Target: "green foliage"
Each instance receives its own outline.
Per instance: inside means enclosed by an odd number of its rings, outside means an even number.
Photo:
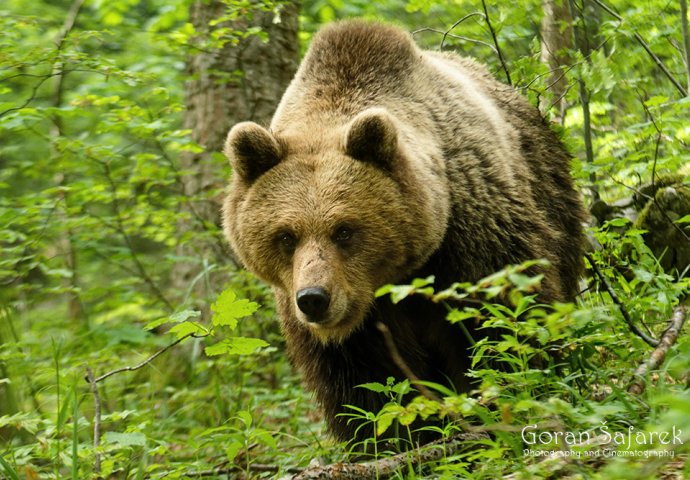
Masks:
[[[411,402],[404,404],[390,394],[400,388],[407,394],[410,383],[364,386],[388,397],[389,401],[379,413],[360,412],[359,416],[375,423],[377,435],[381,435],[394,425],[410,427],[416,419],[435,417],[449,420],[449,425],[439,432],[443,438],[451,439],[455,433],[467,430],[491,435],[477,447],[456,455],[452,462],[441,461],[434,472],[445,475],[467,475],[466,465],[473,465],[472,478],[492,477],[498,472],[517,471],[534,479],[551,475],[555,467],[564,475],[570,473],[593,475],[597,467],[596,462],[585,460],[606,457],[613,459],[605,469],[620,478],[641,458],[660,455],[655,467],[647,466],[647,473],[635,478],[644,478],[661,468],[671,458],[688,453],[686,429],[689,425],[685,411],[688,393],[682,381],[688,370],[685,354],[690,342],[684,337],[670,355],[674,370],[666,370],[640,399],[626,390],[625,383],[633,380],[631,367],[645,360],[640,340],[630,333],[611,304],[594,292],[584,295],[582,305],[560,304],[549,306],[536,304],[534,294],[541,277],[524,274],[535,263],[529,262],[523,265],[509,267],[475,284],[456,284],[444,291],[429,291],[429,279],[414,281],[415,287],[388,287],[384,290],[401,300],[400,293],[423,295],[436,302],[479,302],[479,306],[449,307],[448,320],[454,323],[481,320],[483,328],[496,333],[474,342],[471,377],[475,380],[475,391],[458,394],[438,385],[423,383],[433,394],[421,392]],[[611,266],[605,277],[616,287],[635,295],[633,315],[635,322],[648,322],[656,335],[663,333],[673,305],[690,292],[690,282],[673,278],[658,271],[659,266],[640,238],[640,232],[628,231],[621,235],[607,229],[595,232],[605,248],[599,253],[615,256],[633,246],[638,249],[636,254],[626,253],[627,263],[646,280],[625,280],[625,275]],[[566,461],[556,465],[537,461],[543,456],[553,456],[555,450],[585,461],[578,467]],[[477,448],[481,448],[481,456],[494,459],[491,463],[477,462]],[[646,278],[647,269],[655,270],[655,281]],[[502,303],[490,303],[497,298],[503,299]],[[673,444],[667,439],[677,435]]]
[[[189,478],[220,468],[250,477],[280,476],[321,456],[327,463],[346,459],[347,451],[328,442],[315,406],[286,361],[269,289],[232,264],[200,253],[192,258],[180,256],[180,246],[204,242],[225,249],[219,225],[196,214],[201,209],[217,210],[224,183],[222,178],[191,198],[183,181],[196,173],[181,168],[183,156],[203,152],[184,123],[185,61],[196,51],[211,51],[253,35],[267,39],[257,27],[238,31],[222,27],[224,21],[247,18],[249,2],[227,0],[208,33],[196,30],[189,19],[190,0],[93,0],[70,12],[72,2],[7,0],[0,5],[0,411],[0,475],[4,478],[94,478],[98,455],[102,478]],[[448,305],[448,320],[462,327],[479,323],[498,335],[475,339],[472,372],[476,390],[461,394],[422,381],[361,385],[384,396],[387,405],[379,413],[353,408],[350,414],[373,423],[379,436],[369,440],[378,459],[389,449],[380,436],[393,432],[405,443],[416,418],[440,417],[448,422],[438,433],[444,439],[463,429],[491,434],[423,469],[401,468],[398,478],[499,478],[514,472],[525,477],[655,478],[672,467],[667,457],[645,457],[660,445],[635,445],[640,456],[586,458],[598,445],[564,445],[564,438],[541,446],[545,450],[564,447],[584,454],[578,461],[545,461],[526,453],[521,428],[535,424],[545,432],[624,432],[631,426],[644,433],[683,430],[684,446],[674,446],[676,455],[688,455],[690,342],[682,333],[661,366],[647,375],[648,387],[640,397],[627,393],[627,386],[652,350],[631,330],[626,318],[657,339],[665,329],[673,308],[686,302],[690,281],[668,266],[639,224],[618,217],[590,231],[599,247],[589,255],[622,305],[618,305],[590,270],[589,287],[574,304],[546,306],[535,303],[540,277],[532,274],[540,262],[510,267],[475,284],[461,283],[435,292],[432,278],[415,280],[411,285],[385,286],[376,293],[398,301],[417,294]],[[592,51],[569,50],[562,138],[574,153],[573,172],[588,203],[594,188],[606,203],[646,199],[647,213],[654,213],[646,185],[660,186],[669,175],[686,190],[690,159],[689,97],[682,98],[635,36],[639,36],[682,84],[684,69],[677,3],[656,1],[642,2],[605,1],[623,21],[590,3],[576,23],[586,28]],[[499,79],[505,76],[495,49],[500,47],[514,85],[547,115],[561,114],[548,92],[551,72],[540,60],[539,2],[485,2],[498,45],[493,41],[481,1],[440,2],[391,0],[384,2],[317,0],[303,3],[301,37],[305,42],[325,21],[354,16],[385,19],[407,27],[424,47],[450,49],[482,60]],[[581,82],[589,95],[594,159],[586,162]],[[100,446],[94,447],[97,397],[84,378],[88,366],[96,376],[125,368],[97,383],[100,402]],[[200,274],[181,285],[172,272],[177,262],[196,261]],[[437,399],[421,395],[406,405],[401,399],[424,385]],[[690,217],[683,212],[670,219],[686,233]],[[235,81],[243,72],[222,72],[224,80]],[[280,18],[281,2],[264,4]],[[273,472],[258,472],[256,464],[273,466]],[[208,162],[225,164],[217,152]],[[690,476],[688,462],[680,476]]]

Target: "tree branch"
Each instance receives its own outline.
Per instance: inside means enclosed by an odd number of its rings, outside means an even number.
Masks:
[[[86,370],[87,373],[86,378],[89,383],[92,394],[94,398],[94,421],[93,442],[95,455],[94,468],[94,473],[99,476],[101,469],[101,458],[98,449],[100,442],[101,410],[101,402],[98,390],[97,382],[91,369],[87,365]]]
[[[657,133],[652,169],[651,181],[653,194],[651,196],[643,195],[645,197],[650,198],[661,214],[677,232],[689,242],[690,242],[690,236],[672,219],[670,217],[667,212],[662,206],[657,198],[655,185],[656,179],[656,172],[658,161],[660,146],[663,134],[654,117],[648,107],[642,101],[642,106],[649,117]]]
[[[659,341],[649,336],[637,327],[632,320],[627,310],[594,261],[590,254],[586,253],[585,257],[591,265],[592,269],[604,288],[610,296],[612,300],[618,307],[626,323],[633,332],[634,333],[652,347],[656,347],[659,345]]]
[[[410,469],[422,464],[440,460],[456,453],[467,446],[467,442],[486,439],[486,435],[475,433],[460,433],[448,439],[432,442],[420,448],[377,460],[363,463],[338,463],[322,466],[318,465],[309,467],[299,474],[293,476],[291,480],[377,480],[389,478],[393,476],[402,469]]]
[[[464,16],[453,24],[450,28],[444,32],[440,47],[442,51],[445,44],[446,39],[456,27],[468,19],[474,16],[482,16],[486,21],[486,16],[480,12],[473,12]],[[479,41],[481,43],[489,46],[493,49],[495,53],[499,53],[494,49],[494,47],[487,43]]]
[[[639,395],[644,392],[646,385],[646,381],[644,377],[651,371],[656,369],[662,365],[669,350],[675,343],[680,333],[687,318],[688,308],[682,305],[674,308],[672,316],[668,327],[662,336],[658,346],[651,354],[648,359],[639,366],[634,373],[634,380],[628,388],[628,392],[635,395]]]
[[[572,22],[579,17],[582,26],[573,24],[572,32],[575,45],[580,52],[584,57],[587,64],[591,65],[592,61],[591,56],[594,51],[591,46],[587,32],[586,18],[584,14],[584,4],[581,6],[577,6],[574,0],[568,2]],[[585,150],[586,162],[591,165],[594,163],[590,103],[590,92],[581,73],[578,76],[579,96],[582,110],[583,120],[583,131]],[[594,202],[600,198],[597,182],[596,173],[592,170],[589,175],[590,191]]]
[[[680,16],[683,44],[683,49],[684,61],[687,78],[687,90],[690,91],[690,35],[688,25],[688,13],[687,0],[680,0]]]
[[[142,362],[134,366],[122,367],[106,373],[96,378],[93,382],[98,383],[113,375],[126,371],[135,371],[142,368],[152,362],[156,358],[171,348],[188,338],[203,338],[209,335],[205,334],[201,335],[190,333],[180,338],[159,350]]]
[[[27,106],[36,99],[39,88],[50,78],[51,78],[56,74],[49,74],[42,77],[32,88],[32,92],[28,98],[20,105],[16,107],[12,107],[1,112],[0,113],[0,118],[12,112],[21,110]]]
[[[651,49],[642,37],[637,31],[633,30],[633,36],[635,39],[643,48],[658,67],[671,82],[681,95],[682,97],[686,97],[688,93],[686,90],[678,81],[659,58]],[[591,0],[596,4],[612,16],[621,23],[625,20],[621,16],[608,6],[601,0]],[[687,13],[686,15],[686,23],[687,21]]]
[[[102,161],[95,159],[103,167],[105,176],[110,188],[111,192],[113,211],[117,225],[117,231],[122,237],[127,247],[133,262],[143,281],[147,284],[154,295],[161,301],[170,312],[175,311],[173,306],[146,271],[137,254],[134,246],[129,235],[126,230],[123,219],[117,194],[117,187],[112,177],[109,163],[106,161]]]
[[[450,33],[450,30],[444,31],[432,28],[425,27],[413,31],[411,35],[415,35],[418,33],[426,32],[430,32],[440,34],[443,36],[440,49],[443,49],[446,38],[454,38],[459,40],[484,46],[490,49],[493,53],[498,54],[494,46],[484,41],[463,36]]]
[[[185,476],[190,478],[205,477],[216,477],[220,475],[224,475],[248,471],[258,473],[279,473],[298,474],[304,471],[304,468],[290,467],[285,468],[277,465],[265,464],[251,464],[246,466],[240,465],[236,465],[224,466],[228,463],[226,462],[218,467],[202,470],[186,472]]]
[[[60,149],[56,147],[59,140],[64,137],[63,121],[59,111],[63,106],[64,84],[68,72],[65,68],[65,63],[62,57],[62,52],[65,41],[72,32],[84,0],[74,0],[70,7],[61,29],[56,39],[56,53],[52,68],[54,74],[53,79],[53,86],[51,94],[51,105],[57,110],[50,116],[53,124],[50,129],[51,156],[60,156]],[[83,316],[88,324],[88,318],[80,294],[80,272],[74,231],[72,227],[68,226],[65,231],[60,233],[59,242],[64,250],[65,256],[65,266],[72,273],[66,281],[69,287],[68,310],[71,318],[76,319]],[[58,195],[63,199],[65,208],[62,215],[66,221],[69,217],[70,198],[66,186],[70,183],[67,171],[60,171],[55,177],[55,181],[59,188]]]
[[[391,358],[396,365],[410,382],[422,395],[428,399],[438,403],[442,403],[442,399],[424,385],[422,384],[420,380],[407,364],[400,354],[394,340],[389,328],[383,322],[377,322],[376,327],[382,333],[386,347]]]
[[[501,50],[497,39],[496,34],[491,23],[486,4],[485,0],[482,0],[482,4],[484,12],[484,17],[492,37],[501,65],[505,73],[508,85],[513,85],[510,74],[506,64]]]

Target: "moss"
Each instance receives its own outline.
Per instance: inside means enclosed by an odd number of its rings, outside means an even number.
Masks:
[[[687,275],[687,271],[690,264],[690,225],[674,223],[685,215],[690,215],[690,186],[682,183],[682,176],[670,176],[661,179],[654,185],[641,190],[638,199],[647,199],[635,224],[636,227],[648,231],[644,235],[645,242],[659,259],[664,269],[669,272],[674,270]]]

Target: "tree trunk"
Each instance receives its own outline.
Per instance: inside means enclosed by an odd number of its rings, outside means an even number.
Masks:
[[[571,18],[579,23],[572,31],[575,46],[587,62],[591,65],[591,55],[595,48],[595,42],[598,36],[598,27],[599,23],[598,10],[592,9],[587,1],[583,0],[580,4],[576,4],[575,0],[568,0]],[[578,78],[579,95],[583,118],[583,133],[586,161],[589,165],[594,163],[593,136],[590,107],[591,93],[582,76]],[[595,171],[589,174],[591,200],[592,204],[600,198],[596,175]]]
[[[66,281],[68,296],[68,315],[71,320],[76,321],[83,318],[88,324],[88,318],[82,304],[80,293],[80,278],[79,274],[77,250],[74,239],[74,232],[70,226],[59,233],[58,245],[65,259],[65,269],[71,273]],[[69,223],[69,213],[70,201],[68,191],[69,179],[65,171],[59,171],[54,178],[55,183],[58,187],[61,208],[56,209],[62,226]],[[57,52],[61,54],[65,41],[74,27],[83,4],[85,0],[73,0],[56,40]],[[63,69],[64,65],[58,57],[53,66],[53,86],[51,94],[51,106],[58,110],[63,106],[64,84],[66,73]],[[61,155],[56,147],[57,142],[64,136],[62,119],[58,114],[54,114],[50,132],[52,157],[57,158]]]
[[[690,94],[690,34],[688,26],[688,11],[687,0],[680,0],[681,28],[683,43],[683,57],[686,72],[687,90]]]
[[[557,106],[559,113],[557,121],[562,124],[566,108],[565,96],[567,92],[568,82],[565,73],[565,68],[570,62],[568,51],[573,45],[572,19],[567,0],[542,0],[542,4],[544,16],[542,21],[541,60],[549,68],[550,72],[548,83],[549,99],[547,106]]]
[[[282,95],[295,72],[298,62],[299,48],[297,36],[299,7],[295,1],[277,4],[269,10],[263,2],[252,0],[252,11],[233,12],[231,6],[220,0],[195,0],[191,7],[191,22],[202,39],[208,39],[219,32],[225,32],[222,38],[228,41],[220,48],[201,51],[189,59],[187,69],[190,79],[186,88],[186,103],[185,128],[192,129],[192,139],[205,149],[202,153],[184,155],[181,160],[181,169],[185,174],[182,179],[186,200],[183,204],[183,214],[178,225],[180,242],[177,253],[180,258],[173,271],[173,282],[178,292],[185,293],[206,266],[227,261],[228,255],[218,224],[222,188],[227,182],[227,163],[216,154],[222,150],[227,131],[236,123],[248,120],[267,125]],[[263,41],[258,34],[245,35],[249,29],[258,27],[269,40]],[[233,18],[213,25],[223,16]]]

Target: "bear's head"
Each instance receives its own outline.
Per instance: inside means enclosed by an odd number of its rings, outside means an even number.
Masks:
[[[284,321],[296,321],[307,328],[324,343],[341,341],[362,324],[373,302],[376,289],[385,284],[399,281],[414,273],[440,245],[445,229],[447,213],[433,208],[430,196],[444,197],[442,192],[433,192],[417,178],[414,163],[402,143],[395,121],[385,109],[371,108],[360,113],[335,131],[335,141],[312,143],[288,134],[276,135],[250,121],[238,124],[228,134],[225,150],[234,172],[231,188],[224,206],[224,230],[235,252],[247,268],[274,287],[278,308]]]

